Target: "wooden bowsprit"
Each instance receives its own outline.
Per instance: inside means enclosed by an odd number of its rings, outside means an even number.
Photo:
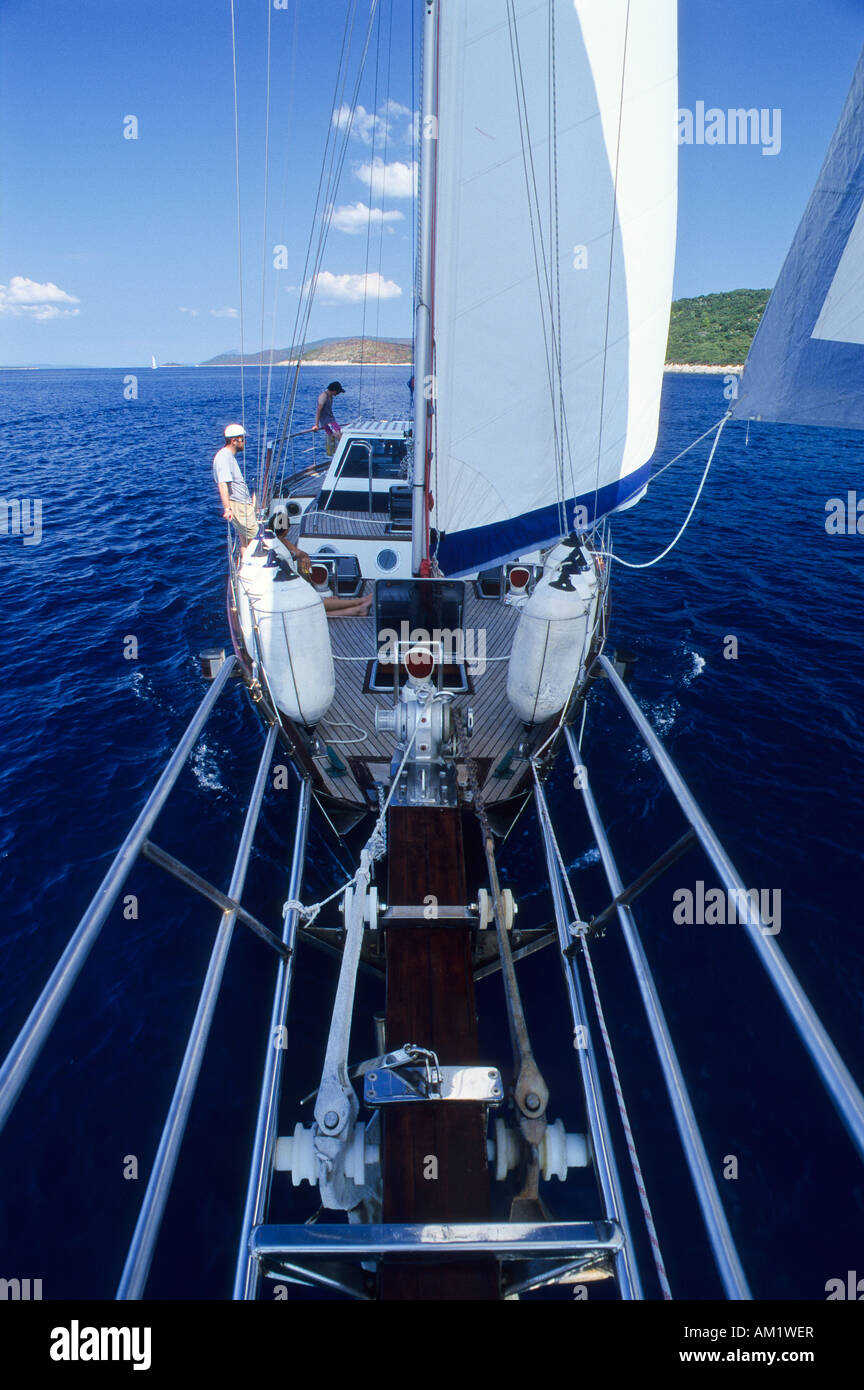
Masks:
[[[425,1101],[389,1105],[384,1109],[382,1146],[383,1216],[384,1223],[476,1222],[490,1220],[490,1178],[486,1147],[486,1108],[482,1103]],[[443,1065],[480,1063],[469,926],[437,926],[421,919],[387,929],[386,1044],[394,1049],[409,1041],[434,1051]],[[433,897],[440,906],[464,904],[467,900],[462,817],[457,809],[392,808],[388,828],[388,903],[414,904]],[[379,1295],[382,1300],[496,1299],[500,1297],[497,1260],[476,1257],[469,1260],[384,1261],[380,1270]]]

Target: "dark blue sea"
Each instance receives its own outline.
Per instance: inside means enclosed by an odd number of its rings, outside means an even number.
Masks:
[[[0,1048],[5,1053],[205,690],[195,656],[204,646],[227,646],[225,533],[209,468],[223,426],[240,412],[240,372],[228,369],[138,371],[138,399],[124,400],[124,370],[1,371],[5,498],[42,499],[42,542],[0,535],[3,631],[0,661],[2,924],[0,931]],[[769,425],[727,426],[698,511],[679,545],[661,565],[638,573],[615,566],[611,644],[638,654],[632,690],[683,770],[748,886],[782,892],[780,943],[860,1083],[864,1078],[864,940],[862,936],[864,607],[861,536],[825,533],[825,502],[861,485],[860,437]],[[115,908],[7,1126],[0,1151],[0,1278],[42,1278],[44,1299],[114,1295],[195,1009],[220,914],[143,862],[123,890],[138,897],[137,921]],[[864,1268],[864,1184],[860,1165],[740,926],[674,924],[672,891],[714,881],[706,861],[693,852],[642,897],[636,913],[733,1230],[756,1298],[824,1300],[826,1281]],[[275,969],[269,951],[239,926],[147,1294],[162,1299],[229,1298]],[[675,1296],[711,1299],[720,1294],[618,930],[612,926],[593,954]],[[262,728],[239,681],[229,687],[152,835],[156,842],[225,889],[262,743]],[[592,694],[583,751],[626,882],[683,833],[683,818],[604,682]],[[520,967],[533,1043],[552,1092],[551,1115],[581,1125],[578,1084],[560,968],[548,952]],[[312,1117],[298,1103],[316,1085],[336,966],[308,948],[300,948],[280,1132]],[[662,550],[683,520],[707,456],[704,444],[660,477],[639,507],[615,520],[615,544],[626,559],[645,560]],[[279,928],[297,789],[270,791],[244,897],[250,911]],[[658,467],[725,413],[722,377],[667,376],[656,461]],[[582,915],[596,914],[609,899],[579,802],[563,764],[552,782],[553,807]],[[521,925],[549,921],[536,835],[526,817],[502,853],[502,873],[521,901]],[[317,822],[310,843],[306,901],[323,896],[339,883],[349,856]],[[390,415],[407,410],[406,369],[366,371],[363,406]],[[499,979],[478,986],[485,1045],[507,1059]],[[374,1054],[371,1015],[382,1003],[376,982],[360,982],[353,1056]],[[277,1174],[273,1214],[305,1221],[318,1203]],[[578,1177],[569,1190],[552,1181],[545,1196],[562,1217],[584,1214],[591,1187]],[[298,428],[324,381],[304,372]],[[247,422],[257,417],[257,373],[247,374]],[[340,368],[351,406],[357,405],[358,372]],[[738,659],[723,658],[727,637],[737,637]],[[138,1181],[123,1177],[131,1155],[138,1159]]]

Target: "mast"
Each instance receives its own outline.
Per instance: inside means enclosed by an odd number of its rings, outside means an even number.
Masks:
[[[437,175],[438,63],[437,41],[439,0],[424,0],[425,8],[423,40],[422,91],[420,122],[421,152],[418,194],[419,208],[419,275],[415,313],[415,369],[414,460],[412,506],[412,570],[417,576],[428,560],[427,491],[427,471],[430,454],[429,428],[434,405],[434,390],[429,389],[433,364],[432,343],[432,305],[434,278],[434,216]]]

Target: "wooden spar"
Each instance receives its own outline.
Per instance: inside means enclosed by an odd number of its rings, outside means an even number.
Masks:
[[[481,1221],[490,1219],[491,1200],[484,1106],[467,1102],[411,1102],[384,1108],[382,1154],[384,1223]],[[386,1046],[399,1047],[409,1042],[433,1049],[443,1065],[480,1063],[472,968],[470,927],[436,927],[433,922],[387,929]],[[432,894],[442,906],[467,903],[462,817],[457,809],[393,808],[389,814],[387,902],[392,905],[417,904]],[[381,1300],[494,1300],[500,1297],[497,1261],[480,1259],[446,1262],[385,1262],[381,1267],[379,1293]],[[435,1169],[430,1160],[437,1160],[437,1177],[426,1176]]]

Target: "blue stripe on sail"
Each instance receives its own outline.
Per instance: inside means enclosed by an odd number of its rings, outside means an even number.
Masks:
[[[732,407],[733,418],[759,418],[796,424],[864,428],[864,340],[864,309],[864,241],[856,224],[864,202],[864,56],[862,52],[846,102],[819,177],[750,350],[737,400]],[[842,288],[856,282],[862,286],[850,294]],[[838,269],[848,246],[850,252],[839,276]],[[831,304],[825,304],[837,276]],[[832,331],[850,340],[839,341],[832,338]]]
[[[520,556],[558,540],[562,534],[559,506],[555,504],[507,520],[442,536],[437,551],[438,564],[447,576],[470,574]],[[645,488],[651,476],[650,461],[624,478],[600,488],[596,495],[593,491],[566,502],[567,530],[572,520],[575,505],[584,506],[590,522],[624,505]]]

